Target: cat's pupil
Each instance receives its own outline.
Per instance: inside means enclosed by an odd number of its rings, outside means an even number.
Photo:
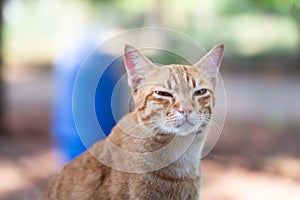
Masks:
[[[204,95],[207,91],[207,89],[205,88],[201,88],[203,89],[197,90],[194,94],[195,96]]]
[[[160,96],[171,97],[173,97],[173,95],[168,92],[162,91],[155,91],[156,94]]]

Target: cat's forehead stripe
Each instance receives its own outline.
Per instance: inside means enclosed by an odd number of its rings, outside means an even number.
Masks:
[[[174,88],[177,83],[178,85],[178,81],[175,73],[171,73],[170,78],[171,84],[171,88]]]
[[[195,88],[199,86],[204,84],[204,80],[201,76],[193,67],[185,65],[170,65],[172,66],[168,66],[168,73],[169,75],[166,82],[166,86],[170,89],[175,89],[182,81],[187,82],[190,88]]]
[[[194,77],[189,71],[188,67],[184,65],[182,67],[183,71],[184,69],[184,74],[183,76],[190,86],[194,88],[196,87],[196,81]]]
[[[190,72],[189,74],[187,66],[183,65],[184,73],[185,71],[185,76],[184,76],[186,81],[189,83],[190,83]]]
[[[177,84],[179,83],[178,81],[177,72],[174,70],[176,69],[174,65],[172,66],[170,66],[169,69],[169,77],[167,83],[170,89],[174,89]]]
[[[192,76],[192,85],[194,89],[196,86],[196,81]]]
[[[177,84],[173,86],[175,86],[181,82],[183,77],[184,77],[188,76],[186,74],[186,72],[183,66],[181,65],[174,65],[172,68],[172,72],[174,80],[174,82]]]
[[[172,88],[171,80],[169,78],[167,81],[167,85],[169,89],[173,89]]]

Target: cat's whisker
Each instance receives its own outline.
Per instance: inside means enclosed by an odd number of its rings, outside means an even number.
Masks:
[[[167,123],[165,122],[161,125],[162,129],[166,130],[164,129],[167,129],[166,126]]]
[[[211,125],[215,127],[221,131],[222,131],[223,134],[221,134],[228,138],[231,137],[230,132],[229,132],[224,124],[224,120],[221,120],[217,118],[216,120],[216,118],[212,118],[211,120],[210,118],[211,124]]]
[[[208,119],[209,121],[219,124],[221,127],[224,123],[224,122],[220,120],[214,119]]]
[[[143,126],[143,124],[138,124],[136,125],[137,124],[134,125],[129,127],[125,129],[122,128],[120,129],[124,132],[128,132],[138,127]]]
[[[210,120],[213,122],[217,123],[221,126],[223,127],[225,124],[225,120],[220,118],[217,116],[213,116]],[[226,128],[225,126],[224,128]]]
[[[155,128],[154,123],[151,123],[147,125],[146,133],[148,131],[150,131],[154,126]]]
[[[221,135],[225,137],[223,138],[227,139],[225,140],[231,142],[232,140],[231,139],[232,137],[230,133],[225,127],[221,127],[216,124],[212,123],[211,125],[217,128],[218,129],[220,130],[218,131],[222,131],[222,134]]]
[[[223,119],[225,118],[221,118],[218,116],[214,116],[216,115],[212,116],[212,119],[215,119],[221,122],[226,120]]]
[[[133,130],[134,129],[138,127],[144,126],[148,126],[148,124],[155,124],[153,123],[157,122],[157,120],[150,120],[146,121],[143,121],[139,123],[133,123],[132,126],[129,127],[125,129],[121,129],[126,132],[127,131]]]
[[[152,120],[144,121],[143,121],[139,123],[135,124],[128,129],[132,129],[131,130],[138,128],[137,127],[145,126],[148,128],[144,130],[147,130],[139,134],[139,136],[144,137],[148,135],[150,132],[152,135],[156,133],[153,133],[153,129],[154,131],[156,127],[155,125],[157,121],[157,119],[150,119]]]
[[[231,133],[226,126],[224,122],[220,122],[213,120],[214,123],[211,124],[214,124],[216,126],[217,124],[220,128],[218,129],[222,129],[222,133],[223,132],[225,137],[230,138],[231,136],[231,134],[229,133]]]
[[[131,136],[142,138],[143,138],[149,134],[147,133],[153,133],[153,131],[155,128],[154,124],[150,124],[152,125],[148,125],[147,129],[143,129],[144,131],[137,134]],[[129,136],[130,135],[132,135],[129,133],[133,132],[131,131],[137,128],[137,126],[133,126],[135,127],[130,127],[133,129],[129,131],[127,130],[128,131],[124,131],[122,132],[127,132]]]
[[[212,122],[210,124],[215,127],[219,129],[219,130],[223,130],[223,125],[218,123],[214,121],[210,121]]]
[[[178,117],[176,116],[170,116],[172,117],[168,117],[164,120],[169,120],[169,121],[178,119]]]
[[[152,131],[154,131],[156,127],[152,125],[153,126],[151,126],[144,132],[143,137],[147,137],[155,135],[155,132]]]

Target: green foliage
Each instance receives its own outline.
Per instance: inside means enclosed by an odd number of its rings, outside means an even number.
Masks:
[[[224,8],[223,9],[223,13],[230,15],[234,15],[235,14],[248,12],[249,13],[263,13],[284,14],[291,14],[293,6],[296,2],[296,0],[243,0],[239,1],[233,0],[226,0],[225,4],[223,1]]]
[[[192,64],[190,63],[184,58],[174,53],[166,51],[163,51],[158,54],[153,56],[152,58],[152,62],[161,64],[165,65],[177,63],[178,64],[184,64],[188,65]]]
[[[300,26],[300,2],[296,3],[295,1],[292,6],[292,14],[294,18],[298,24],[299,28]]]

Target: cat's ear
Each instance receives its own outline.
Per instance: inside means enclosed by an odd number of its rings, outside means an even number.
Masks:
[[[124,53],[124,60],[128,76],[128,83],[130,87],[135,91],[145,78],[148,73],[153,70],[154,66],[154,64],[149,60],[135,48],[127,44],[125,44]]]
[[[225,45],[221,44],[214,47],[202,58],[195,64],[194,65],[200,72],[204,74],[207,79],[209,80],[213,87],[215,87],[217,83],[219,69],[222,59],[224,50],[224,46]]]

